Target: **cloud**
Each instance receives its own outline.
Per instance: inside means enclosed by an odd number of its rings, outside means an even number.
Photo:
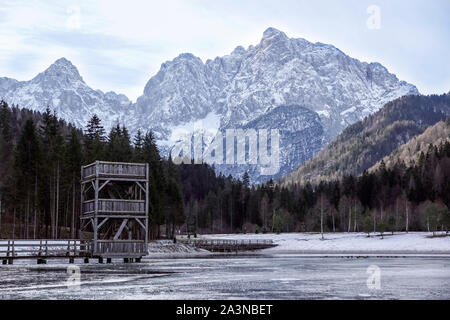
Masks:
[[[106,91],[112,90],[125,93],[134,101],[141,93],[147,80],[158,71],[161,64],[183,52],[190,52],[204,60],[228,54],[238,45],[246,46],[258,43],[264,30],[270,26],[283,30],[291,37],[302,37],[308,40],[333,44],[350,56],[366,61],[378,61],[397,74],[399,78],[416,84],[423,93],[450,91],[450,67],[445,53],[450,52],[450,29],[447,21],[450,5],[447,0],[435,0],[432,6],[422,1],[354,0],[341,1],[329,0],[316,1],[296,0],[273,1],[265,0],[214,0],[168,0],[164,1],[132,0],[87,0],[75,1],[39,0],[35,1],[15,0],[2,0],[0,4],[0,75],[26,80],[31,78],[61,56],[65,56],[77,66],[86,82],[91,86]],[[381,8],[381,28],[374,30],[367,29],[367,8],[374,3]]]

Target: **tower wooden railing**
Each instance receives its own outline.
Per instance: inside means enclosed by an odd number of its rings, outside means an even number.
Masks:
[[[145,207],[145,200],[129,200],[107,199],[98,199],[98,215],[109,214],[122,214],[141,215],[145,215],[146,212]],[[91,200],[83,202],[83,209],[82,214],[91,214],[95,212],[95,200]]]
[[[113,177],[121,178],[132,177],[138,179],[146,179],[146,164],[134,163],[126,163],[112,162],[98,161],[96,162],[82,167],[82,179],[84,180],[93,178],[98,177],[108,177],[115,178]]]

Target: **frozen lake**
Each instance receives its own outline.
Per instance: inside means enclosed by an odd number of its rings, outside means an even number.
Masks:
[[[75,265],[80,267],[81,286],[67,287],[68,278],[66,261],[50,260],[48,265],[35,265],[36,261],[16,261],[14,265],[0,265],[0,299],[450,299],[450,257],[444,257],[324,257],[291,255],[270,255],[169,259],[145,259],[139,264],[125,264],[119,261],[108,264],[82,264],[77,260]],[[369,289],[366,282],[369,276],[367,268],[374,265],[380,268],[380,289]]]

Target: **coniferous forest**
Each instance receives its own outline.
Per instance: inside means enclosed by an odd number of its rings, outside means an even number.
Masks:
[[[42,114],[12,106],[2,101],[0,108],[0,237],[7,238],[74,238],[78,236],[80,203],[80,167],[98,160],[124,162],[145,162],[150,164],[150,239],[172,237],[178,233],[196,233],[321,232],[387,232],[421,230],[426,231],[447,230],[450,226],[450,141],[428,146],[427,152],[421,152],[416,161],[406,164],[400,161],[389,168],[382,162],[376,170],[357,176],[348,175],[338,180],[282,186],[271,180],[261,185],[251,186],[247,173],[239,179],[216,174],[212,166],[205,164],[188,164],[176,165],[169,159],[163,159],[151,131],[130,136],[126,126],[118,124],[107,133],[98,117],[94,115],[82,131],[63,121],[48,109]]]

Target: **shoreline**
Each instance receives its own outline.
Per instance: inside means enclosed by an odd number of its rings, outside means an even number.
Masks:
[[[388,250],[366,251],[362,250],[354,251],[350,250],[342,251],[331,251],[309,250],[280,250],[276,251],[275,250],[266,253],[262,252],[263,254],[284,255],[293,255],[316,256],[357,256],[362,257],[369,256],[367,257],[380,256],[389,256],[398,257],[405,256],[409,257],[418,256],[425,256],[436,257],[440,256],[445,257],[450,257],[450,251],[418,251]]]
[[[377,233],[368,238],[366,233],[324,233],[325,239],[321,239],[321,233],[245,234],[208,234],[198,235],[198,240],[206,239],[211,240],[260,240],[264,239],[273,241],[276,247],[251,251],[227,252],[212,252],[180,242],[175,243],[171,240],[156,240],[149,243],[147,255],[142,258],[148,261],[155,259],[176,259],[238,257],[266,257],[278,255],[313,257],[419,257],[450,257],[450,236],[430,238],[430,232],[414,232],[406,233],[402,232],[386,235],[381,239]],[[179,236],[182,240],[185,236]]]
[[[367,233],[344,233],[324,233],[325,239],[321,240],[320,233],[246,234],[208,234],[198,235],[198,240],[205,239],[210,240],[216,239],[221,240],[252,240],[265,239],[272,240],[276,247],[252,251],[242,251],[234,253],[211,252],[180,243],[174,244],[169,241],[158,241],[156,246],[163,250],[156,252],[151,252],[153,247],[149,246],[150,252],[147,258],[182,258],[240,256],[247,256],[294,255],[317,257],[372,257],[376,256],[407,257],[421,256],[438,257],[450,257],[450,236],[430,238],[430,232],[400,232],[392,234],[385,234],[383,239],[377,234],[371,233],[371,237],[367,237]]]

